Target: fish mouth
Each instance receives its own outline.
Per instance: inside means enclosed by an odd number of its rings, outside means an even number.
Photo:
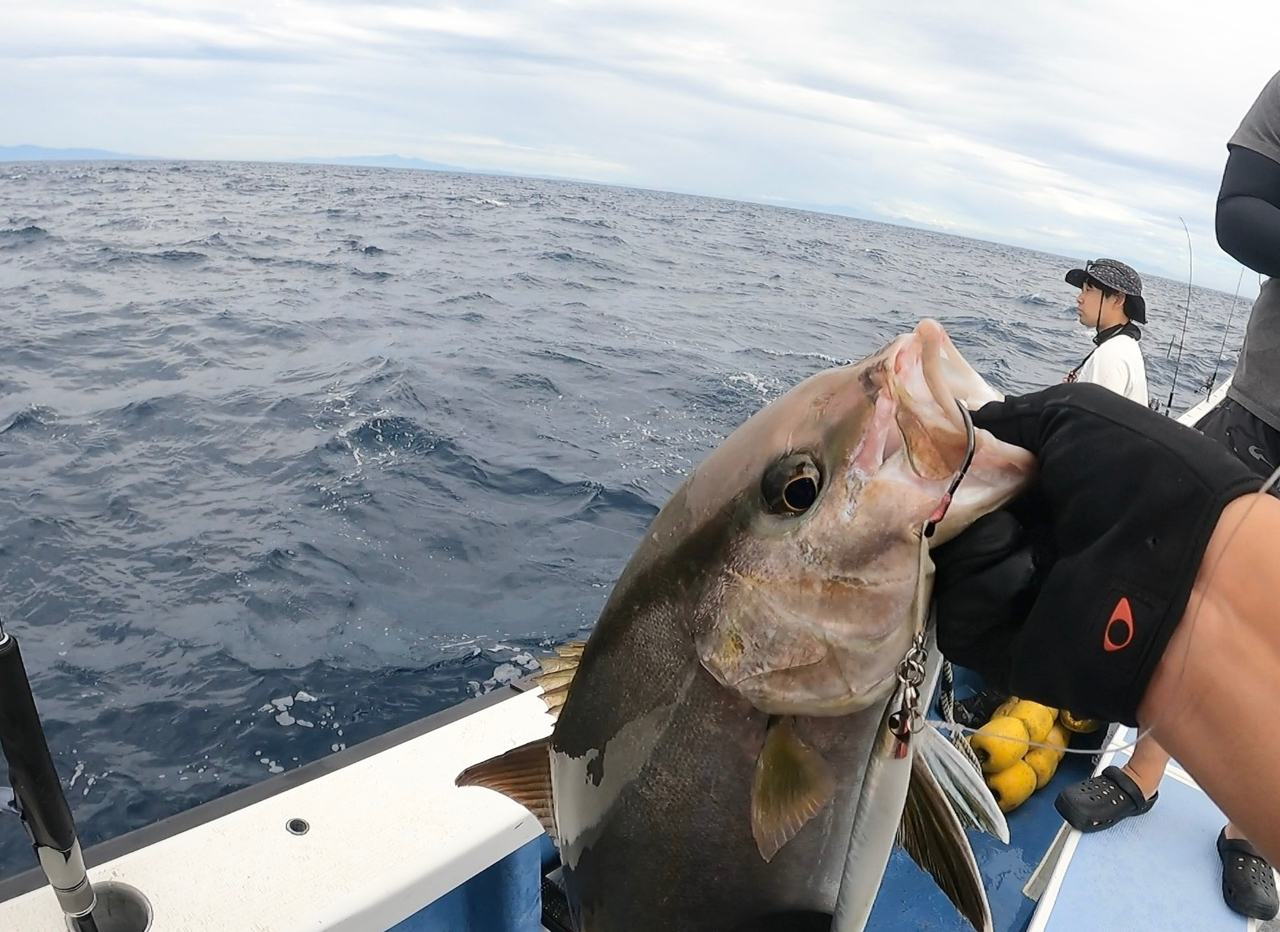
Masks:
[[[944,492],[955,493],[931,541],[931,547],[947,541],[979,516],[1008,503],[1025,485],[1035,471],[1035,458],[1028,451],[1002,442],[983,429],[975,430],[971,446],[966,413],[1003,399],[962,356],[938,321],[927,319],[893,345],[884,380],[884,390],[876,402],[877,413],[892,418],[892,429],[886,425],[886,440],[880,475],[899,486],[940,499]],[[951,481],[964,479],[949,489]]]
[[[962,469],[968,453],[968,436],[961,406],[971,410],[1001,396],[989,387],[962,357],[940,324],[928,319],[919,323],[913,332],[895,339],[885,351],[873,414],[861,446],[854,456],[854,467],[866,480],[878,475],[933,493]]]

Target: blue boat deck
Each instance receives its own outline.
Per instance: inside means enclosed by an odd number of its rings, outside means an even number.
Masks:
[[[1060,790],[1093,774],[1093,756],[1075,753],[1064,758],[1048,785],[1034,793],[1023,805],[1007,815],[1011,841],[1009,846],[984,833],[970,832],[969,837],[987,889],[995,932],[1026,932],[1037,904],[1023,892],[1064,823],[1052,804]],[[922,871],[903,850],[895,848],[867,927],[869,932],[900,932],[904,930],[929,930],[933,932],[972,932],[972,927],[962,918],[929,875]],[[957,669],[957,697],[968,695],[978,681]],[[1106,733],[1077,737],[1074,747],[1099,747]]]
[[[1105,832],[1085,835],[1070,833],[1059,870],[1048,886],[1029,932],[1076,932],[1084,928],[1100,932],[1154,932],[1177,928],[1216,932],[1241,932],[1259,925],[1235,913],[1226,906],[1220,889],[1221,865],[1214,843],[1227,818],[1176,762],[1170,765],[1160,786],[1158,803],[1143,817],[1128,820]],[[1124,763],[1130,755],[1128,749],[1113,751],[1103,756],[1102,765]],[[1134,729],[1122,729],[1112,743],[1116,746],[1132,743]]]

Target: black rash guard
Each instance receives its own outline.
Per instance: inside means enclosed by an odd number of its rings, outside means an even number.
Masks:
[[[1216,234],[1220,246],[1235,259],[1251,269],[1269,277],[1280,277],[1280,165],[1266,156],[1247,148],[1233,146],[1230,150],[1218,197],[1216,215]]]

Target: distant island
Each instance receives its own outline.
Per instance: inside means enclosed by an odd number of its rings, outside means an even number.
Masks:
[[[13,161],[58,161],[81,160],[138,160],[150,159],[154,157],[128,154],[88,148],[52,148],[30,145],[0,146],[0,162]]]
[[[282,161],[310,164],[322,164],[414,169],[473,174],[510,174],[510,172],[496,172],[428,161],[418,158],[387,154],[385,155],[334,157],[304,157]]]
[[[426,170],[476,174],[511,174],[506,172],[469,168],[391,154],[382,155],[321,157],[301,157],[289,159],[250,161],[276,161],[286,163],[341,165]],[[39,161],[170,160],[165,157],[124,153],[90,148],[55,148],[30,145],[0,146],[0,162]],[[184,159],[171,159],[178,162]]]

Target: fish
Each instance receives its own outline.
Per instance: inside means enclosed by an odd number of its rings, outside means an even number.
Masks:
[[[542,695],[556,719],[551,735],[464,770],[455,782],[501,791],[534,812],[559,847],[568,897],[578,932],[733,932],[817,928],[856,932],[864,927],[896,839],[928,871],[976,929],[991,929],[990,911],[964,827],[975,826],[1008,840],[1007,826],[977,771],[920,716],[940,663],[929,625],[932,567],[928,550],[1015,497],[1034,473],[1033,456],[974,427],[966,412],[1001,397],[960,354],[941,324],[927,319],[859,362],[818,372],[753,414],[698,465],[657,514],[622,572],[587,640],[564,646],[543,662]]]

